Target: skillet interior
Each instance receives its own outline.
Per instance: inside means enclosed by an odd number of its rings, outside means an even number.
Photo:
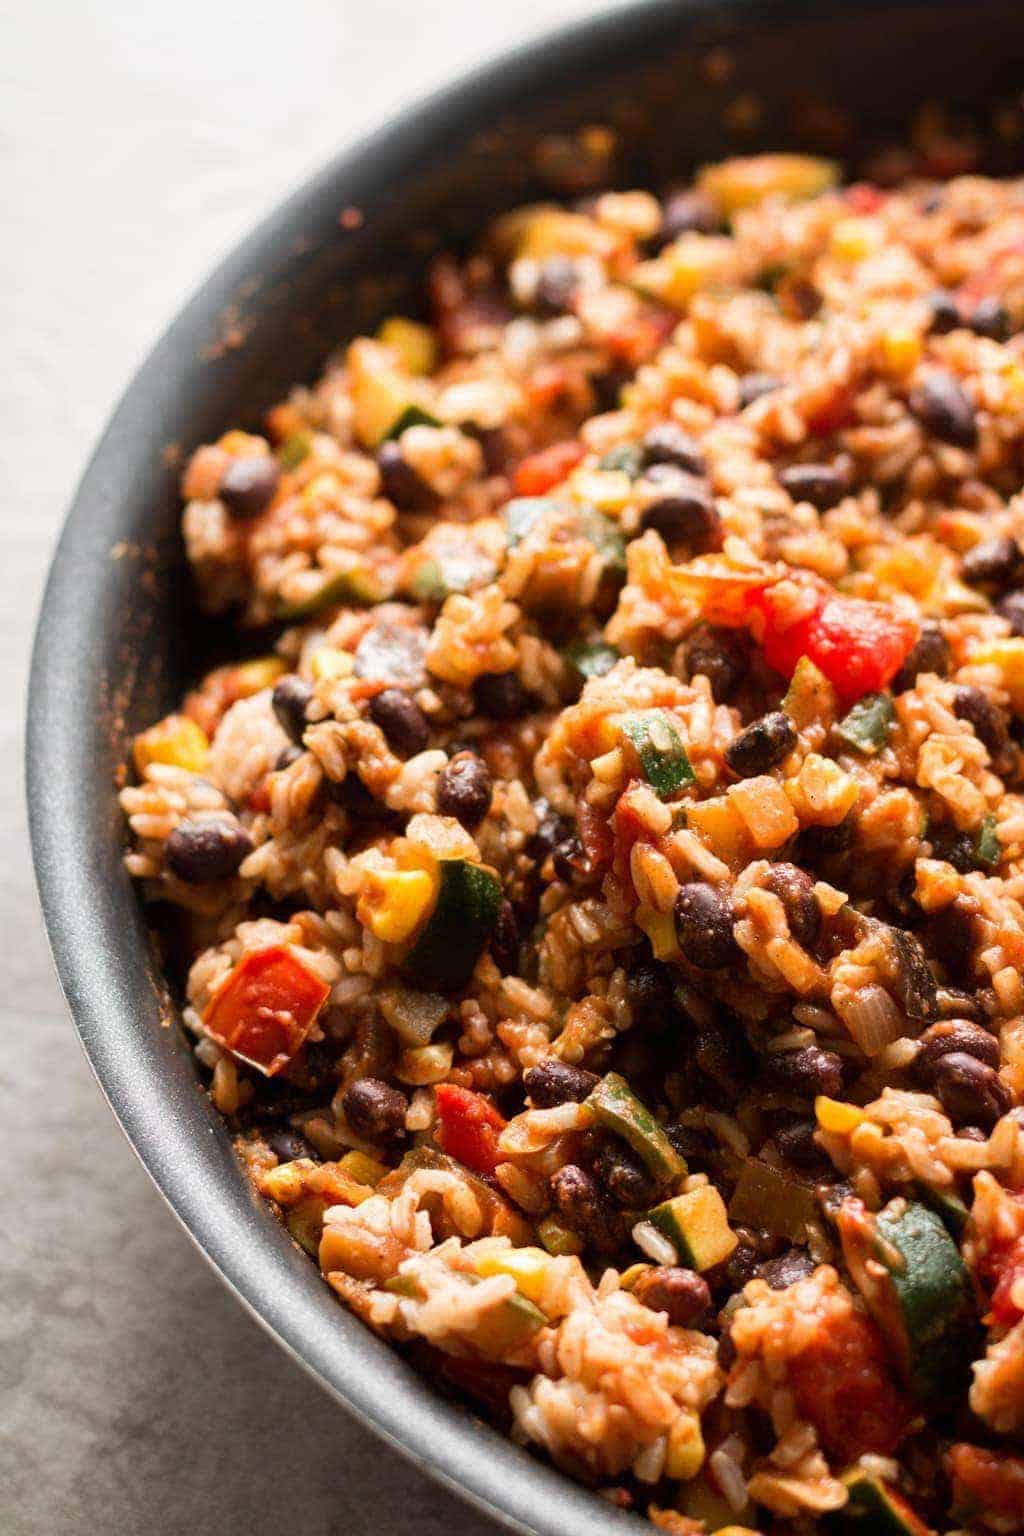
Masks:
[[[253,421],[296,380],[313,377],[327,352],[395,307],[414,308],[430,251],[465,240],[495,212],[548,190],[537,148],[544,136],[590,123],[613,124],[622,147],[609,167],[612,184],[658,183],[708,158],[765,145],[823,148],[855,158],[869,141],[895,139],[921,102],[939,99],[986,121],[995,102],[1012,95],[1024,56],[1024,8],[1010,0],[648,0],[530,46],[425,103],[332,164],[257,230],[207,282],[155,349],[125,396],[80,486],[51,574],[37,636],[30,696],[28,791],[37,877],[61,981],[98,1079],[137,1152],[184,1225],[244,1303],[318,1378],[391,1442],[506,1523],[545,1533],[623,1528],[630,1520],[509,1444],[460,1406],[447,1402],[341,1308],[241,1178],[220,1119],[201,1090],[120,857],[122,838],[114,782],[131,734],[166,710],[218,649],[218,636],[191,610],[180,547],[174,457],[236,422]],[[757,132],[737,135],[722,124],[726,106],[748,93],[764,107]],[[710,81],[700,62],[720,45],[729,49],[735,69],[725,84]],[[342,229],[337,216],[348,206],[362,210],[359,228]]]

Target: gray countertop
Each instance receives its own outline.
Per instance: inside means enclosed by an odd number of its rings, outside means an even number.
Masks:
[[[493,1529],[364,1433],[257,1328],[215,1278],[159,1199],[119,1133],[85,1064],[52,976],[28,859],[21,773],[22,709],[30,638],[47,559],[76,478],[111,405],[149,344],[214,261],[292,186],[339,146],[407,101],[520,36],[596,8],[592,0],[519,0],[499,7],[466,0],[294,0],[275,6],[212,0],[41,0],[0,8],[0,145],[4,238],[0,240],[1,430],[0,666],[7,681],[0,710],[0,859],[2,1173],[0,1177],[0,1522],[5,1536],[100,1536],[304,1533]]]

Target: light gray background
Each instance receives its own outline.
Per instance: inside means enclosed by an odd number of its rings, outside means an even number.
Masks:
[[[27,854],[21,768],[26,663],[45,566],[75,481],[112,404],[153,339],[214,261],[287,191],[346,140],[510,41],[598,6],[590,0],[257,0],[1,0],[0,22],[0,980],[0,1536],[172,1536],[218,1536],[462,1530],[476,1536],[493,1529],[364,1434],[240,1311],[165,1209],[118,1132],[81,1055],[51,973]]]

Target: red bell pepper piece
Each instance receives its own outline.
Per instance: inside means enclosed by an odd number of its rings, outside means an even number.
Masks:
[[[300,1049],[331,988],[303,964],[287,946],[275,946],[246,954],[215,991],[203,1017],[208,1033],[221,1045],[268,1077],[282,1070]]]
[[[998,1527],[1007,1530],[1024,1529],[1024,1460],[1019,1456],[961,1442],[951,1446],[946,1460],[952,1487],[953,1514],[968,1521],[978,1514],[1003,1517],[1006,1522]]]
[[[491,1175],[500,1160],[497,1147],[498,1139],[507,1122],[486,1096],[453,1084],[441,1084],[434,1090],[439,1119],[438,1142],[443,1151],[475,1172]]]
[[[585,452],[584,446],[574,440],[555,444],[523,459],[515,471],[514,488],[516,496],[542,496],[563,481],[584,456]]]
[[[835,594],[821,594],[809,612],[792,623],[785,623],[781,605],[777,604],[773,586],[755,591],[749,602],[763,620],[762,648],[768,665],[789,678],[801,656],[807,656],[832,683],[845,706],[866,694],[886,688],[917,641],[919,627],[911,617],[887,604]]]

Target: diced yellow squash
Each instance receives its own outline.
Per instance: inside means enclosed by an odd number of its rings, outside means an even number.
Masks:
[[[694,1413],[683,1411],[673,1422],[669,1435],[665,1467],[665,1474],[672,1478],[687,1481],[696,1476],[704,1462],[705,1450],[699,1416]]]
[[[411,1086],[428,1086],[444,1080],[451,1069],[454,1052],[452,1043],[434,1043],[425,1046],[408,1048],[401,1053],[393,1074],[401,1081]]]
[[[830,725],[835,722],[839,712],[838,699],[831,683],[814,663],[807,656],[800,656],[794,671],[782,706],[799,731],[811,723]]]
[[[1024,636],[990,640],[973,651],[969,659],[972,665],[994,665],[1000,670],[1002,682],[1009,694],[1014,713],[1024,713]]]
[[[386,318],[378,332],[378,340],[397,354],[406,371],[413,376],[431,375],[437,365],[438,345],[436,334],[429,326],[398,316]]]
[[[389,1171],[387,1166],[360,1150],[352,1150],[343,1156],[338,1163],[339,1170],[359,1184],[374,1188]]]
[[[551,1255],[542,1248],[529,1246],[522,1248],[498,1248],[480,1255],[474,1265],[477,1274],[482,1278],[498,1275],[508,1275],[514,1278],[518,1292],[535,1303],[540,1302],[551,1265]]]
[[[703,168],[697,178],[698,187],[727,215],[756,204],[770,197],[780,197],[789,202],[817,196],[835,185],[839,178],[839,166],[832,160],[791,153],[768,153],[749,157],[737,157]]]
[[[815,1098],[815,1114],[819,1125],[823,1131],[835,1134],[848,1134],[855,1130],[866,1118],[863,1110],[852,1104],[821,1095]]]
[[[338,648],[329,646],[322,646],[313,651],[309,659],[309,665],[314,681],[323,682],[350,675],[354,664],[351,654]]]
[[[239,698],[250,697],[273,685],[287,670],[286,664],[282,658],[272,655],[255,658],[234,668],[234,688]]]
[[[350,388],[354,411],[354,426],[356,435],[362,447],[375,448],[385,439],[408,408],[421,402],[423,386],[400,370],[390,349],[364,338],[353,343],[348,352]]]
[[[426,870],[392,870],[371,868],[366,871],[365,883],[357,905],[357,918],[382,942],[401,943],[410,937],[427,915],[436,897],[437,885]]]
[[[205,769],[209,751],[209,742],[203,730],[190,717],[172,714],[135,738],[133,752],[136,769],[141,777],[150,764],[162,764],[200,773]]]
[[[782,845],[799,830],[799,822],[782,786],[768,775],[762,775],[744,781],[731,787],[727,792],[730,800],[738,812],[757,846],[762,849],[773,849]]]

